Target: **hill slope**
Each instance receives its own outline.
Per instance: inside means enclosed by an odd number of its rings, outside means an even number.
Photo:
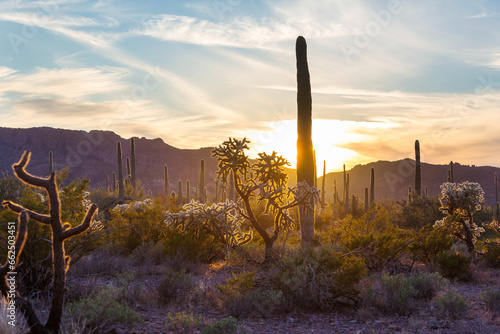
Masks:
[[[124,157],[130,156],[130,141],[110,131],[83,131],[56,129],[47,127],[23,129],[0,128],[0,172],[12,172],[11,165],[19,160],[23,151],[28,150],[33,153],[28,170],[35,175],[48,175],[48,155],[51,150],[54,155],[54,168],[58,170],[70,165],[69,180],[84,177],[90,178],[92,187],[104,186],[106,175],[111,179],[112,172],[117,171],[116,142],[122,143]],[[201,158],[205,160],[207,191],[212,194],[215,189],[215,172],[218,164],[211,156],[211,148],[203,148],[195,150],[178,149],[167,144],[160,139],[136,138],[137,177],[147,190],[151,189],[155,193],[161,193],[163,189],[163,165],[167,165],[169,169],[169,178],[172,190],[177,191],[177,180],[190,181],[192,187],[198,186],[198,176]],[[356,166],[348,171],[350,178],[350,194],[358,194],[364,201],[364,188],[370,184],[370,168],[375,168],[375,198],[388,198],[403,199],[407,197],[408,185],[414,187],[414,160],[404,159],[399,161],[380,161]],[[500,176],[500,168],[467,166],[456,163],[454,167],[455,182],[470,181],[480,183],[485,191],[487,205],[494,205],[495,199],[493,178],[496,171]],[[435,165],[422,163],[422,191],[428,186],[429,196],[440,194],[439,186],[447,180],[448,165]],[[332,198],[334,179],[337,183],[337,190],[342,198],[343,184],[342,172],[326,174],[326,199]],[[295,183],[295,171],[290,169],[288,172],[291,184]],[[321,188],[322,176],[318,180],[318,187]]]

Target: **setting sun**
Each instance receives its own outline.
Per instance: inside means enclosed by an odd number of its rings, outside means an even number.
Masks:
[[[346,148],[347,144],[365,141],[370,136],[362,133],[361,129],[387,128],[395,126],[389,123],[375,122],[360,122],[322,119],[313,119],[313,128],[312,133],[314,149],[316,153],[317,167],[317,175],[322,175],[322,162],[326,161],[326,172],[341,171],[344,163],[348,169],[357,164],[369,161],[374,158],[372,157],[361,155],[353,150]],[[292,169],[296,167],[296,162],[297,120],[284,120],[267,124],[269,131],[251,131],[248,136],[252,142],[251,147],[251,156],[256,157],[258,152],[263,152],[270,153],[275,151],[286,158],[291,164]]]

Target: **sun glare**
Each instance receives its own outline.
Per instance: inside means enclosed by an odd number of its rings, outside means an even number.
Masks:
[[[387,123],[373,122],[359,122],[335,120],[313,119],[313,145],[316,153],[317,169],[318,176],[322,175],[323,161],[326,161],[326,172],[341,171],[344,163],[348,169],[362,161],[366,161],[368,157],[363,156],[352,150],[342,147],[346,144],[355,142],[366,141],[367,135],[357,133],[355,129],[366,128],[370,128],[387,127]],[[273,150],[287,159],[291,164],[292,169],[296,167],[296,162],[297,120],[285,120],[266,124],[268,131],[252,131],[248,136],[252,142],[250,154],[251,157],[257,157],[257,152],[262,152],[271,153]]]

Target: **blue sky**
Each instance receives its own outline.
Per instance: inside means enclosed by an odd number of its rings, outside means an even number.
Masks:
[[[252,0],[148,1],[19,0],[1,2],[0,23],[0,126],[15,127],[48,126],[82,130],[100,129],[113,131],[123,136],[159,137],[173,146],[188,148],[217,145],[229,137],[251,137],[256,151],[276,149],[293,162],[295,145],[296,94],[294,42],[298,34],[306,37],[313,93],[314,143],[319,161],[326,160],[329,171],[375,160],[393,160],[413,156],[413,140],[420,139],[423,161],[435,163],[446,163],[452,160],[467,164],[500,166],[500,132],[498,128],[500,117],[500,4],[496,1],[376,0],[274,1]]]

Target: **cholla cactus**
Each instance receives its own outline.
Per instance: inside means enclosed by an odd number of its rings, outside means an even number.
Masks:
[[[294,227],[294,221],[289,213],[290,208],[301,205],[308,209],[313,210],[314,203],[318,198],[318,191],[307,182],[300,182],[293,188],[286,187],[287,176],[283,169],[284,166],[289,165],[288,161],[274,152],[270,155],[264,153],[260,153],[256,163],[250,167],[248,158],[245,154],[249,142],[245,138],[241,140],[231,138],[213,151],[213,155],[218,159],[218,180],[227,184],[230,177],[234,184],[234,188],[242,204],[241,215],[246,218],[263,238],[266,248],[266,260],[271,259],[274,255],[272,248],[280,233]],[[257,201],[266,204],[266,213],[271,213],[274,218],[273,231],[269,233],[257,220],[250,200],[257,193]],[[253,171],[253,177],[249,177],[249,168]]]
[[[198,229],[206,230],[209,233],[217,240],[228,247],[233,247],[247,243],[252,239],[252,231],[243,227],[245,220],[238,207],[235,202],[216,203],[209,206],[203,203],[193,201],[183,207],[183,211],[176,213],[166,213],[166,218],[165,222],[170,229],[179,229],[183,232]]]
[[[485,229],[474,224],[473,217],[474,212],[481,209],[481,205],[484,201],[484,192],[480,184],[466,181],[462,183],[453,183],[449,182],[441,185],[441,194],[440,201],[442,206],[441,210],[448,215],[442,220],[436,222],[435,226],[449,225],[454,236],[466,243],[469,251],[472,252],[477,239]]]

